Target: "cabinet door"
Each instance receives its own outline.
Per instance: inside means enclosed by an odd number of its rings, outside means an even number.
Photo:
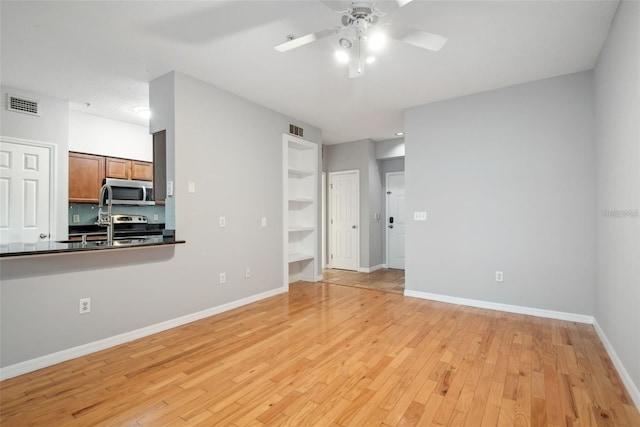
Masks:
[[[153,181],[153,163],[133,160],[131,162],[131,180]]]
[[[116,158],[106,157],[106,177],[109,178],[127,179],[131,179],[131,160]]]
[[[99,193],[105,174],[105,157],[72,152],[69,152],[69,201],[77,203],[98,203]]]

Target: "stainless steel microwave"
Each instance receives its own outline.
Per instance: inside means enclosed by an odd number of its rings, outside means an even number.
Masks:
[[[109,185],[112,190],[113,200],[110,202],[114,205],[155,205],[153,190],[153,183],[150,181],[142,181],[107,178],[104,180],[104,184]],[[109,203],[108,196],[108,192],[105,192],[103,203]]]

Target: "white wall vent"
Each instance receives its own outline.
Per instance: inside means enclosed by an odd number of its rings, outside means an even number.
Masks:
[[[10,94],[7,94],[7,110],[22,113],[39,116],[39,105],[37,100],[30,99]]]

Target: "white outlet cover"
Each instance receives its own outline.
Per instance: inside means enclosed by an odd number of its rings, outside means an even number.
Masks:
[[[222,216],[222,217],[219,218],[219,226],[223,228],[224,227],[226,227],[226,218]]]
[[[226,283],[226,274],[224,273],[220,273],[219,279],[219,283],[222,284]]]
[[[267,225],[267,219],[266,217],[262,217],[261,220],[261,225],[262,227],[266,227]]]

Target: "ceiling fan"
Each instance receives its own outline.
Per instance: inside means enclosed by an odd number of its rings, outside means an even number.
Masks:
[[[336,58],[340,62],[349,64],[349,78],[355,78],[364,74],[366,64],[372,63],[376,58],[372,55],[383,46],[387,37],[421,48],[437,52],[445,45],[448,39],[443,36],[404,26],[381,21],[380,19],[388,14],[379,10],[374,1],[359,1],[351,2],[347,10],[337,10],[333,9],[331,2],[323,1],[323,3],[337,12],[341,14],[341,26],[335,26],[299,37],[289,36],[287,41],[274,47],[278,52],[284,52],[294,49],[335,34],[340,34],[344,37],[339,38],[339,48],[336,52]],[[406,5],[413,0],[395,0],[394,5],[396,9]]]

